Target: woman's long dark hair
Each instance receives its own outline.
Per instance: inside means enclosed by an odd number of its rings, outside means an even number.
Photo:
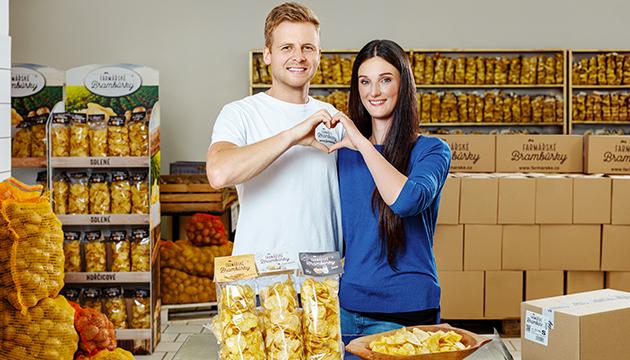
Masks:
[[[357,55],[352,71],[349,101],[349,116],[355,123],[360,132],[368,139],[372,134],[372,117],[362,103],[359,92],[358,70],[361,64],[372,57],[380,57],[395,67],[400,73],[400,86],[396,105],[393,112],[393,118],[384,140],[382,154],[395,168],[403,174],[407,174],[410,155],[416,140],[419,128],[417,110],[415,83],[408,56],[400,46],[391,40],[373,40],[364,46]],[[372,197],[372,210],[378,213],[379,231],[382,246],[381,251],[381,257],[385,249],[388,262],[393,269],[397,271],[396,262],[397,254],[405,249],[405,238],[402,218],[394,213],[385,203],[375,187]]]

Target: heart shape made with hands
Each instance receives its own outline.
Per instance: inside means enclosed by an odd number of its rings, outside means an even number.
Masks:
[[[324,145],[328,148],[337,143],[342,141],[342,136],[334,129],[341,123],[333,116],[333,120],[330,124],[330,129],[325,122],[320,123],[315,130],[315,139],[320,143]]]

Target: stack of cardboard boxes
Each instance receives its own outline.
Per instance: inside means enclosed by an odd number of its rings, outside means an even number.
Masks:
[[[434,239],[434,249],[442,295],[441,311],[443,319],[515,319],[520,317],[521,301],[598,289],[606,287],[630,291],[630,177],[583,175],[582,136],[515,136],[462,136],[444,137],[454,151],[452,171],[487,171],[492,173],[474,174],[466,173],[450,174],[443,190],[437,227]],[[483,163],[482,159],[497,159],[480,170],[472,164],[462,164],[457,156]],[[523,173],[507,173],[511,171],[539,171],[558,172],[563,174]],[[474,141],[486,142],[485,146],[474,146]],[[473,155],[464,156],[457,151],[467,151]]]

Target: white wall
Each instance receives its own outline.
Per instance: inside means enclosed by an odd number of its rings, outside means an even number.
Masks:
[[[8,0],[0,0],[0,182],[11,175],[11,164],[10,119],[10,89],[11,85],[10,74],[11,52],[11,39],[8,35],[9,13]]]
[[[10,30],[13,37],[13,61],[40,63],[63,69],[87,63],[128,62],[147,64],[160,70],[161,80],[163,170],[174,160],[204,160],[212,125],[223,104],[248,95],[248,50],[262,47],[262,31],[266,13],[281,0],[227,0],[223,1],[193,0],[168,1],[164,0],[13,0],[10,5]],[[306,1],[318,14],[322,23],[322,44],[324,48],[359,48],[373,38],[389,38],[408,48],[630,48],[628,37],[630,30],[630,1],[618,0],[534,0],[524,1],[496,0],[454,1],[384,0]]]

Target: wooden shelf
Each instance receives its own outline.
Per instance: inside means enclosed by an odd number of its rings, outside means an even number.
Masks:
[[[572,85],[572,89],[575,90],[608,90],[623,89],[630,90],[630,85]]]
[[[16,158],[14,156],[11,160],[11,164],[12,168],[47,168],[47,159],[44,157],[38,157]]]
[[[619,125],[630,126],[630,121],[624,121],[626,122],[618,121],[573,121],[572,124],[575,125]]]
[[[559,84],[542,84],[538,85],[534,84],[516,84],[494,85],[479,85],[457,84],[419,84],[415,86],[418,89],[445,89],[449,88],[456,89],[563,89],[565,85]]]
[[[462,127],[467,126],[496,127],[512,127],[517,126],[521,127],[525,126],[529,127],[542,126],[563,126],[563,123],[513,123],[490,123],[478,122],[456,123],[428,123],[424,122],[420,123],[420,127]]]
[[[65,273],[64,282],[68,284],[86,284],[93,283],[106,284],[113,283],[117,284],[122,283],[147,283],[151,282],[151,272],[99,272],[95,273],[83,272],[69,272]]]
[[[115,329],[116,335],[116,340],[151,340],[151,329]]]
[[[311,89],[349,89],[351,85],[333,84],[312,84],[308,87]],[[254,84],[250,86],[255,89],[264,89],[271,88],[271,84]]]
[[[94,226],[101,225],[107,226],[112,225],[149,225],[149,214],[108,214],[102,215],[91,214],[87,215],[56,215],[63,225],[90,225]]]
[[[405,51],[410,51],[414,53],[492,53],[503,53],[528,54],[551,53],[564,53],[566,49],[460,49],[454,48],[456,49],[411,49]]]
[[[149,157],[51,157],[51,166],[55,168],[121,168],[125,167],[128,168],[149,167],[150,162]]]

